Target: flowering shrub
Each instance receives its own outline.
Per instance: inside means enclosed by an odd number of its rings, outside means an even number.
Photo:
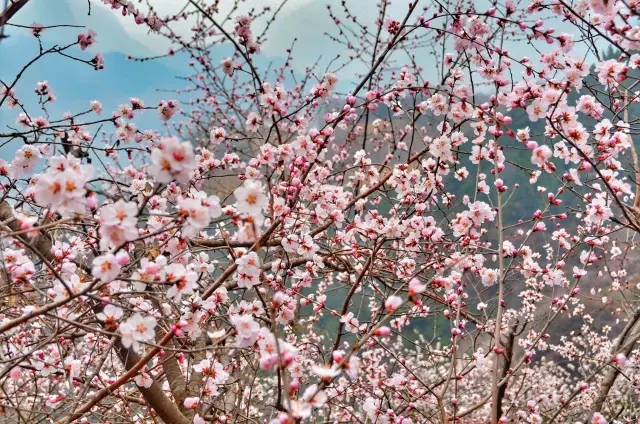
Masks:
[[[640,222],[639,165],[634,145],[639,97],[640,3],[620,0],[457,2],[410,2],[401,17],[391,17],[388,0],[377,3],[378,20],[365,23],[355,12],[358,0],[327,8],[339,34],[327,36],[349,52],[322,72],[310,67],[302,78],[295,78],[293,46],[281,67],[261,67],[261,47],[273,22],[286,25],[276,9],[257,9],[225,18],[214,4],[189,0],[182,15],[165,17],[122,0],[104,0],[112,9],[176,43],[170,53],[188,56],[193,73],[185,78],[189,88],[151,107],[135,97],[106,116],[98,99],[76,114],[50,115],[47,104],[58,100],[47,81],[35,85],[41,111],[27,111],[15,81],[0,81],[0,107],[17,110],[17,120],[0,133],[0,145],[16,145],[9,160],[0,159],[0,371],[0,409],[9,422],[46,423],[73,422],[199,424],[214,422],[506,423],[583,423],[632,422],[640,418],[640,313],[635,251]],[[40,55],[63,53],[100,71],[109,64],[100,53],[88,60],[83,56],[99,47],[101,36],[86,28],[66,47],[46,47],[47,27],[36,24],[25,29],[40,41]],[[438,80],[429,82],[413,54],[428,53]],[[136,118],[155,109],[158,129],[138,129]],[[508,42],[527,44],[538,53],[533,59],[505,46]],[[188,37],[177,35],[173,26],[180,20],[195,19]],[[368,67],[351,86],[348,67],[362,62]],[[233,55],[214,61],[213,49],[233,46]],[[558,23],[570,28],[559,35],[552,26]]]

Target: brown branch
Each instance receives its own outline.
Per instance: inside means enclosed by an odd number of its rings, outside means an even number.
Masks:
[[[640,337],[640,332],[637,331],[631,336],[629,341],[626,340],[629,335],[640,319],[640,309],[638,309],[631,320],[626,325],[618,339],[612,351],[613,354],[622,353],[626,356],[629,356],[635,343]],[[617,367],[611,367],[605,376],[592,406],[592,410],[595,412],[601,412],[605,401],[615,381],[620,373],[620,369]],[[626,346],[620,347],[626,343]]]
[[[504,362],[502,368],[500,379],[504,379],[508,374],[510,370],[513,357],[514,345],[516,333],[516,327],[512,328],[507,336],[507,343],[504,344]],[[508,385],[507,383],[497,388],[497,395],[495,409],[499,420],[502,417],[503,411],[503,403]],[[497,357],[496,360],[499,361],[501,357]]]
[[[557,410],[556,413],[546,422],[554,423],[556,418],[564,411],[566,406],[570,404],[583,390],[579,387],[571,394]],[[597,378],[604,369],[612,365],[611,361],[604,361],[604,363],[595,369],[583,382],[589,383]],[[616,344],[616,352],[613,354],[620,352],[625,352],[632,347],[637,342],[638,334],[636,334],[626,345],[619,347],[621,343],[620,341],[623,337],[622,335],[619,340]],[[630,329],[629,323],[623,331],[623,333]]]
[[[161,346],[169,342],[173,334],[170,332],[165,334],[158,346],[154,346],[144,357],[140,358],[131,356],[129,350],[125,348],[120,344],[118,347],[118,352],[129,353],[125,362],[128,371],[120,377],[112,384],[104,388],[97,393],[87,402],[75,411],[68,417],[57,422],[57,424],[68,424],[81,417],[88,412],[102,400],[118,388],[127,383],[161,350]],[[165,422],[173,424],[189,424],[190,421],[177,410],[177,414],[171,413],[171,409],[177,409],[172,402],[165,402],[164,405],[159,405],[161,409],[156,411]],[[153,385],[147,389],[141,387],[139,388],[146,400],[148,395],[155,396],[159,394],[163,395],[162,390],[157,384]]]
[[[384,237],[381,241],[377,242],[373,249],[371,254],[364,265],[355,282],[354,282],[343,303],[343,307],[341,311],[341,317],[345,315],[348,309],[350,300],[356,291],[360,286],[360,284],[368,272],[370,267],[372,266],[377,252],[382,246],[386,240]],[[336,338],[332,350],[332,352],[337,350],[340,344],[343,328],[344,330],[344,324],[341,319],[339,323]]]
[[[28,3],[29,0],[21,0],[13,1],[11,0],[9,5],[0,15],[0,28],[7,24],[12,17],[24,6]]]
[[[149,406],[155,410],[163,421],[168,424],[189,424],[190,420],[183,415],[174,402],[168,398],[159,384],[155,380],[149,388],[138,387]],[[96,287],[92,284],[85,289],[64,299],[49,303],[33,311],[0,326],[0,332],[5,331],[65,304],[75,298],[85,294]],[[37,250],[40,258],[50,264],[55,258],[51,251],[51,240],[48,234],[42,231],[32,238],[28,238],[25,234],[17,233],[12,236],[23,243],[28,243],[33,249]],[[115,345],[117,352],[127,371],[126,375],[131,377],[136,374],[137,370],[131,374],[131,370],[141,362],[140,356],[131,350],[126,348],[118,341]],[[20,231],[19,222],[16,218],[12,206],[7,202],[3,200],[0,204],[0,223],[15,232]],[[94,313],[100,312],[101,306],[95,302],[92,306]],[[92,407],[103,398],[98,396],[90,401],[96,400]],[[174,334],[170,332],[165,337],[171,338]],[[42,225],[49,225],[43,221]]]
[[[187,383],[179,364],[175,352],[163,359],[162,364],[163,370],[178,409],[188,418],[192,419],[194,414],[194,410],[189,410],[184,407],[184,401],[188,396],[188,390]],[[156,342],[158,346],[162,344],[163,337],[161,333],[156,330]],[[156,309],[160,310],[161,306],[156,298],[152,298],[152,301]]]
[[[636,186],[634,202],[633,206],[633,210],[637,215],[640,211],[640,164],[635,146],[633,139],[630,144],[630,149],[634,170]],[[629,109],[630,105],[628,102],[628,92],[626,89],[623,94],[625,106],[623,118],[626,125],[629,121]]]
[[[163,421],[167,424],[190,424],[190,420],[183,415],[174,402],[168,399],[162,388],[155,380],[149,388],[138,387],[148,405],[152,407]],[[121,345],[119,340],[115,343],[118,354],[125,365],[125,369],[131,369],[139,363],[146,365],[148,361],[142,361],[139,355]],[[175,334],[169,331],[159,345],[166,344],[169,339]],[[130,375],[135,376],[135,373]]]
[[[8,273],[5,267],[0,267],[0,308],[3,308],[5,305],[5,301],[10,306],[12,306],[13,300],[12,289]],[[0,261],[4,262],[4,260],[0,255]]]
[[[0,204],[0,221],[13,232],[2,233],[2,237],[13,237],[19,240],[20,242],[31,245],[30,247],[37,250],[42,257],[48,261],[52,260],[54,256],[51,252],[51,247],[52,245],[50,237],[43,231],[38,231],[36,237],[28,237],[20,227],[19,222],[14,213],[13,209],[9,203],[3,200]],[[42,224],[46,229],[51,225],[50,218],[46,218]]]

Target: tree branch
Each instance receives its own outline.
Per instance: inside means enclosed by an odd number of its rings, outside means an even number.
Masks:
[[[190,420],[183,415],[173,401],[169,400],[160,385],[155,380],[149,388],[138,387],[149,406],[155,410],[163,421],[168,424],[189,424]],[[22,242],[29,242],[37,250],[41,257],[51,263],[55,258],[51,251],[51,241],[47,234],[41,231],[37,236],[30,239],[24,234],[12,236]],[[136,375],[138,368],[131,374],[132,370],[139,365],[141,360],[140,356],[131,350],[126,348],[118,341],[115,346],[119,357],[127,370],[126,375]],[[15,216],[13,209],[8,202],[4,201],[0,203],[0,221],[13,231],[20,231],[19,223]],[[17,320],[17,325],[64,304],[68,302],[73,298],[67,298],[46,305],[28,315],[24,315]],[[100,391],[92,401],[91,408],[105,396]],[[173,333],[169,332],[165,338],[171,338]],[[96,307],[100,306],[96,304],[92,308],[97,314]],[[145,360],[142,365],[146,364],[149,360]],[[84,293],[76,293],[80,295]]]
[[[631,320],[627,324],[623,330],[613,350],[613,354],[622,353],[628,356],[636,342],[640,337],[640,331],[636,331],[629,339],[629,341],[626,340],[629,335],[640,319],[640,309],[638,309]],[[620,373],[620,369],[617,367],[611,367],[607,372],[600,387],[600,389],[592,406],[592,410],[595,412],[601,412],[608,394]],[[624,345],[627,344],[621,349],[620,347]]]
[[[9,5],[8,5],[0,15],[0,28],[4,27],[5,24],[9,22],[9,21],[21,8],[27,4],[29,0],[18,0],[16,1],[10,1]]]

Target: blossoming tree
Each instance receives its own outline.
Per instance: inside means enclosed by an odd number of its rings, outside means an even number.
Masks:
[[[631,0],[468,1],[410,1],[399,19],[391,19],[387,0],[376,3],[378,19],[366,23],[356,13],[360,0],[327,8],[336,28],[327,29],[329,41],[343,45],[348,54],[332,61],[326,71],[311,68],[301,77],[294,72],[295,44],[281,66],[260,66],[261,47],[271,26],[288,24],[271,8],[220,14],[219,3],[189,0],[180,16],[159,16],[150,0],[146,9],[122,0],[105,0],[117,13],[166,37],[192,67],[187,90],[150,107],[135,97],[105,117],[98,99],[77,113],[51,117],[46,106],[56,99],[47,81],[35,85],[41,111],[26,109],[14,81],[0,81],[0,107],[16,109],[19,118],[0,132],[0,146],[16,146],[8,160],[0,159],[0,235],[2,242],[0,277],[0,409],[9,423],[336,423],[631,422],[640,418],[640,313],[635,245],[640,226],[640,193],[636,189],[638,162],[632,138],[638,131],[639,4]],[[27,29],[41,44],[39,55],[62,54],[99,69],[109,65],[99,53],[99,35],[87,29],[66,47],[46,46],[48,28],[35,24]],[[138,129],[136,119],[153,108],[164,125],[154,129]],[[341,85],[354,65],[367,66],[354,83]],[[195,21],[188,36],[173,30],[180,20]],[[427,81],[421,61],[425,55],[438,76]],[[214,60],[213,50],[233,46],[233,55]],[[538,55],[527,59],[517,47],[526,45]],[[217,183],[232,184],[229,196]]]

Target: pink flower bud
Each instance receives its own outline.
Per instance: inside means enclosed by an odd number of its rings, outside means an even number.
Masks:
[[[390,335],[391,334],[391,330],[389,327],[383,326],[374,331],[374,333],[376,336],[385,337]]]
[[[410,280],[409,285],[409,296],[413,296],[420,293],[424,292],[427,288],[416,278],[414,278]]]
[[[11,368],[10,375],[9,373],[11,379],[16,380],[18,380],[21,376],[22,374],[20,368],[16,367],[12,369]]]
[[[531,140],[526,143],[527,148],[531,149],[532,150],[536,149],[538,147],[538,143],[534,141]]]
[[[274,294],[272,301],[274,308],[278,308],[284,301],[286,297],[285,293],[281,292],[278,292]]]
[[[199,398],[195,397],[189,397],[184,400],[184,406],[188,409],[193,409],[197,408],[200,402]]]
[[[385,305],[385,309],[386,309],[388,313],[392,313],[396,311],[402,304],[402,300],[400,297],[396,296],[391,296],[386,300]]]
[[[86,197],[86,203],[87,207],[91,210],[95,210],[97,207],[98,203],[98,199],[94,192],[90,194],[90,195]]]
[[[618,366],[623,366],[625,363],[627,359],[627,358],[623,353],[619,353],[613,358],[613,362]]]
[[[283,364],[285,367],[292,363],[295,359],[295,355],[291,352],[287,351],[281,356],[283,356],[282,360]]]
[[[264,357],[260,358],[259,364],[261,369],[266,371],[272,368],[276,363],[276,357],[274,356],[267,356],[269,357]]]
[[[130,261],[130,257],[128,253],[122,250],[116,254],[116,263],[121,266],[127,265]]]
[[[592,420],[592,424],[607,424],[608,422],[601,413],[594,413]]]

